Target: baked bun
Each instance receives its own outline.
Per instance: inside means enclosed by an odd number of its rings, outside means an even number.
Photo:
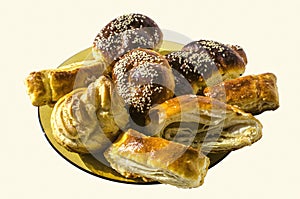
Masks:
[[[158,26],[153,20],[146,16],[141,14],[136,14],[132,13],[130,14],[122,15],[113,20],[104,27],[98,34],[94,40],[93,45],[93,54],[96,59],[102,58],[103,59],[110,63],[117,60],[121,56],[127,52],[131,50],[136,48],[157,49],[159,48],[162,42],[163,35],[162,32]]]
[[[245,66],[248,62],[248,60],[246,54],[244,50],[241,46],[234,44],[226,44],[226,46],[227,46],[233,50],[237,53],[239,54],[239,55],[243,60],[245,64]]]
[[[220,82],[227,79],[237,78],[244,73],[247,60],[246,55],[242,48],[237,46],[231,45],[225,45],[218,42],[207,40],[200,40],[198,41],[194,41],[184,46],[181,51],[176,52],[172,52],[166,55],[167,60],[168,60],[171,67],[176,70],[186,78],[190,82],[193,89],[193,94],[202,94],[203,90],[207,85],[211,86]],[[180,83],[178,86],[180,87]]]
[[[59,144],[71,152],[84,153],[88,153],[104,149],[110,145],[120,133],[120,128],[124,128],[127,124],[129,115],[124,107],[114,107],[115,109],[113,115],[111,96],[113,89],[112,81],[104,76],[102,76],[94,82],[90,84],[88,88],[80,88],[72,91],[61,98],[59,100],[55,105],[51,115],[51,125],[54,138]],[[122,118],[122,120],[116,121],[116,118]],[[119,115],[114,115],[116,112]]]
[[[184,51],[191,51],[198,52],[205,51],[209,53],[211,57],[215,61],[217,66],[221,68],[219,70],[224,79],[230,79],[235,78],[243,74],[245,70],[246,62],[243,60],[247,60],[246,57],[241,57],[240,54],[245,53],[242,48],[237,46],[231,45],[226,45],[219,42],[214,41],[210,40],[201,40],[197,41],[194,41],[186,45],[181,49]]]
[[[197,187],[203,184],[208,168],[210,162],[208,157],[207,157],[197,150],[178,143],[168,141],[164,139],[156,137],[149,137],[131,129],[121,135],[116,142],[105,151],[104,155],[113,168],[125,177],[141,177],[145,180],[158,181],[162,183],[169,184],[183,188],[192,188]]]
[[[195,94],[200,93],[205,88],[207,84],[209,85],[215,82],[219,82],[223,80],[220,76],[218,68],[213,60],[208,53],[204,51],[200,52],[184,51],[176,51],[170,53],[165,56],[173,70],[174,75],[176,84],[175,88],[176,92],[175,91],[176,95],[187,94]],[[189,83],[191,88],[183,81],[185,80]]]
[[[202,153],[215,153],[226,152],[236,150],[254,143],[260,139],[262,135],[262,126],[260,122],[250,114],[246,113],[235,107],[214,99],[208,97],[192,95],[184,95],[182,96],[176,97],[154,107],[149,112],[149,117],[151,120],[151,124],[147,126],[148,131],[148,135],[158,136],[163,138],[197,148],[201,148]]]
[[[249,113],[256,115],[268,110],[276,110],[279,106],[279,100],[278,89],[276,83],[277,79],[275,75],[271,73],[263,73],[265,74],[243,76],[235,79],[225,81],[214,86],[205,88],[204,95],[213,98],[217,99],[229,104],[237,106],[242,110]]]
[[[122,56],[120,59],[114,66],[112,76],[114,82],[116,86],[116,90],[119,95],[124,101],[130,112],[133,119],[136,118],[142,120],[139,124],[143,125],[143,117],[153,105],[161,103],[173,97],[175,84],[172,71],[166,59],[155,51],[146,49],[135,49]]]

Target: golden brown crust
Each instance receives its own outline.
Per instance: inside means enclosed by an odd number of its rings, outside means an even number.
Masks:
[[[128,115],[126,110],[123,106],[114,111],[117,114],[116,119],[122,115],[123,122],[116,122],[114,113],[113,112],[113,107],[111,103],[111,96],[113,88],[112,82],[104,76],[102,76],[86,88],[78,88],[60,98],[55,105],[51,115],[51,124],[53,136],[57,142],[68,150],[72,152],[85,153],[89,153],[93,151],[104,149],[115,140],[119,133],[120,128],[124,128],[128,121]]]
[[[52,102],[54,102],[67,93],[68,93],[74,89],[74,84],[76,77],[77,74],[79,70],[77,67],[77,69],[71,70],[66,71],[54,70],[49,71],[48,75],[49,79],[49,83],[52,93]]]
[[[77,62],[55,69],[43,70],[36,72],[31,72],[24,82],[27,88],[27,92],[30,97],[31,101],[34,106],[51,105],[51,106],[60,98],[66,94],[77,88],[89,86],[88,85],[104,73],[106,69],[106,65],[102,62],[97,61],[93,60]]]
[[[36,106],[42,105],[44,104],[51,103],[52,99],[51,98],[51,90],[49,86],[49,83],[48,76],[47,72],[40,71],[38,72],[31,72],[27,78],[25,80],[25,84],[27,87],[27,92],[30,98],[33,105]]]
[[[212,87],[209,87],[204,90],[204,94],[209,97],[217,99],[225,102],[228,104],[235,105],[246,112],[254,114],[259,114],[267,110],[276,110],[279,106],[279,98],[278,91],[276,83],[277,79],[275,75],[271,73],[266,73],[258,75],[250,75],[226,81]]]
[[[164,139],[156,137],[149,137],[131,129],[121,135],[118,139],[104,154],[107,160],[110,162],[111,166],[122,174],[126,176],[144,177],[159,181],[163,183],[171,184],[179,187],[186,188],[198,187],[202,184],[209,165],[209,159],[197,150],[177,143],[168,141]],[[134,167],[138,167],[139,165],[141,167],[141,171],[135,169]],[[124,166],[124,161],[128,162]],[[144,168],[144,172],[142,171],[142,167]],[[137,164],[130,164],[133,162]]]
[[[148,134],[157,136],[198,148],[201,148],[203,152],[210,153],[232,151],[250,145],[260,139],[262,135],[262,124],[250,114],[245,113],[237,108],[214,99],[208,97],[192,95],[184,95],[165,101],[165,102],[154,107],[149,112],[149,122],[147,128]]]

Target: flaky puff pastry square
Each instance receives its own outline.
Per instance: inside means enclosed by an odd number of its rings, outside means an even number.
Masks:
[[[275,75],[271,73],[263,73],[265,74],[254,75],[250,75],[230,80],[225,81],[221,83],[211,87],[207,87],[204,91],[204,95],[213,98],[220,100],[228,104],[238,106],[242,110],[249,113],[256,115],[268,110],[276,110],[279,106],[279,98],[277,84],[276,86],[277,79]]]
[[[208,157],[207,157],[197,150],[184,145],[163,139],[164,138],[146,136],[134,130],[130,129],[121,135],[116,142],[105,151],[104,155],[113,168],[125,177],[141,177],[147,180],[157,181],[166,184],[168,184],[183,188],[190,188],[197,187],[203,184],[208,168],[210,162]]]

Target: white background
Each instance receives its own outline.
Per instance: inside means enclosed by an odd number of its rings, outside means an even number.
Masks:
[[[1,32],[0,39],[2,77],[0,78],[1,98],[1,141],[0,198],[6,199],[29,198],[122,198],[214,198],[300,198],[299,145],[300,141],[299,120],[299,61],[300,43],[299,15],[300,1],[294,0],[277,1],[265,0],[239,1],[235,0],[221,1],[193,1],[189,0],[179,1],[166,1],[117,0],[96,1],[58,0],[46,1],[32,0],[22,1],[12,0],[1,2],[0,11]],[[98,178],[88,174],[68,163],[55,152],[47,142],[39,125],[37,114],[37,108],[32,106],[26,93],[23,82],[26,76],[32,71],[56,67],[70,56],[90,46],[98,31],[111,20],[116,17],[129,12],[138,12],[147,15],[156,21],[162,29],[169,29],[183,34],[193,39],[211,39],[226,43],[240,44],[245,50],[249,61],[246,74],[257,74],[270,71],[277,75],[281,106],[277,111],[264,113],[258,117],[264,125],[263,138],[253,145],[232,153],[218,165],[209,171],[203,186],[195,189],[185,190],[166,185],[137,186],[112,182]]]

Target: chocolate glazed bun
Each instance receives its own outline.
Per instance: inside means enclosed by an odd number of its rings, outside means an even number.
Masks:
[[[102,58],[109,63],[116,61],[119,57],[133,49],[138,48],[153,49],[157,49],[161,46],[163,36],[162,32],[158,26],[153,20],[146,16],[141,14],[135,14],[131,13],[131,14],[122,15],[113,20],[104,27],[96,37],[93,43],[93,54],[96,59]]]
[[[245,64],[245,66],[248,62],[246,54],[242,47],[238,45],[227,44],[227,46],[233,50],[237,53],[239,54],[239,55],[243,60]]]
[[[215,62],[220,72],[220,73],[223,77],[223,79],[231,79],[236,78],[240,76],[244,73],[247,60],[246,55],[242,48],[238,46],[234,45],[226,45],[215,41],[209,40],[198,40],[200,41],[195,41],[188,44],[183,47],[182,50],[185,51],[201,52],[205,51],[208,52],[211,57]]]
[[[131,117],[135,123],[141,126],[145,126],[145,118],[149,109],[155,104],[159,104],[173,97],[175,84],[174,77],[170,66],[165,58],[153,50],[143,49],[138,48],[131,51],[126,54],[117,61],[113,68],[112,77],[115,84],[118,95],[124,100],[125,104],[129,110]]]
[[[227,79],[231,79],[236,78],[243,74],[245,70],[245,66],[247,62],[246,54],[240,46],[234,45],[228,45],[222,44],[218,42],[209,40],[200,40],[198,41],[194,41],[184,46],[181,51],[169,53],[166,57],[171,67],[176,70],[186,78],[190,82],[193,89],[193,94],[202,94],[203,90],[207,85],[211,86],[220,82]],[[181,86],[180,84],[177,86]]]
[[[165,56],[173,70],[175,78],[175,91],[176,95],[194,94],[198,93],[204,89],[211,78],[215,76],[214,81],[219,73],[219,71],[213,59],[209,55],[206,51],[199,52],[185,51],[177,51],[169,53]],[[185,83],[186,82],[190,83],[190,87]]]

